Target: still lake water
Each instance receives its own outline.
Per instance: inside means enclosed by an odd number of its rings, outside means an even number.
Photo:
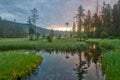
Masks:
[[[101,57],[102,57],[101,53],[97,53],[99,52],[97,51],[93,49],[92,48],[91,52],[87,53],[89,52],[83,52],[85,51],[79,52],[75,52],[73,53],[69,52],[65,53],[67,52],[53,51],[48,52],[44,50],[39,51],[37,54],[37,55],[41,55],[43,58],[42,64],[38,66],[38,67],[29,77],[22,79],[25,80],[105,80],[105,79],[102,74],[101,61]],[[93,47],[94,49],[94,46]]]

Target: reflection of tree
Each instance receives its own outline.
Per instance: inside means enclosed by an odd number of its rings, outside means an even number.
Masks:
[[[97,70],[97,63],[101,63],[99,62],[101,58],[100,59],[101,55],[101,49],[97,46],[94,47],[94,44],[93,46],[90,50],[90,51],[92,54],[92,60],[94,64],[95,62],[96,68]]]
[[[98,72],[98,67],[97,63],[100,63],[101,55],[101,50],[98,46],[94,45],[92,45],[89,47],[89,51],[85,50],[87,51],[83,53],[83,56],[81,52],[79,55],[79,64],[75,65],[78,67],[74,70],[77,72],[78,79],[81,80],[84,78],[84,74],[88,73],[87,72],[88,67],[90,67],[92,62],[93,64],[94,62],[96,69],[96,76],[98,76],[99,77]],[[86,58],[84,59],[86,60],[82,60],[83,58],[82,57]],[[99,78],[98,79],[99,80]]]
[[[85,66],[86,62],[84,61],[82,61],[82,57],[80,52],[79,57],[79,64],[76,64],[77,68],[76,66],[75,72],[76,71],[78,72],[76,73],[79,80],[82,80],[84,78],[84,74],[88,73],[87,72],[87,67]]]
[[[99,60],[101,55],[101,50],[97,45],[96,48],[91,48],[90,51],[92,54],[93,61],[96,65]]]
[[[92,57],[91,56],[89,52],[86,52],[84,53],[86,60],[87,63],[85,63],[89,66],[87,67],[90,67]]]
[[[98,78],[98,80],[99,80],[99,77],[98,72],[99,74],[98,69],[98,64],[96,63],[100,63],[101,55],[101,48],[100,50],[99,46],[95,45],[92,45],[91,49],[90,47],[90,51],[92,54],[92,62],[95,63],[96,71],[96,75]]]

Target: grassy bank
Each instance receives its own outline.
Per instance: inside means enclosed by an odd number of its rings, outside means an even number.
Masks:
[[[20,52],[16,51],[9,51],[7,52],[0,52],[0,80],[17,80],[17,78],[23,77],[27,75],[31,72],[41,63],[42,59],[42,57],[36,55],[31,53],[27,54],[22,54],[22,52],[18,51]]]
[[[114,50],[108,51],[105,55],[104,53],[103,63],[103,67],[105,71],[107,79],[110,80],[120,80],[120,40],[106,40],[108,41],[104,41],[107,43],[113,46],[111,47],[114,47]]]
[[[106,76],[106,78],[109,80],[120,80],[120,50],[114,50],[116,51],[111,51],[106,53],[105,55],[104,53],[103,64],[104,69]]]
[[[56,39],[52,41],[54,42],[51,42],[51,43],[44,39],[39,40],[35,41],[30,41],[26,39],[1,39],[0,42],[0,50],[4,50],[4,51],[8,50],[12,50],[25,49],[30,49],[31,51],[31,49],[35,50],[46,49],[52,49],[61,50],[65,51],[63,50],[68,51],[75,51],[81,49],[81,45],[83,47],[82,45],[84,45],[84,42],[80,42],[75,40],[77,39],[65,40],[58,40]]]

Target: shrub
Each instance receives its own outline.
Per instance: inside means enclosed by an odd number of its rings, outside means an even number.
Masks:
[[[102,31],[100,35],[102,39],[106,38],[108,35],[104,30],[103,33]]]
[[[110,50],[114,49],[114,46],[112,44],[104,42],[102,42],[98,45],[103,49],[101,50]]]
[[[52,37],[50,36],[47,37],[48,42],[52,42]]]
[[[75,42],[77,43],[73,44],[73,48],[74,48],[79,51],[84,50],[88,49],[87,48],[87,43],[83,42]]]
[[[61,37],[61,34],[59,34],[58,39],[61,39],[62,35]]]
[[[88,38],[87,34],[83,34],[82,37],[84,41],[87,40],[88,40]]]
[[[110,36],[107,38],[111,39],[115,39],[115,37],[114,36]]]
[[[120,39],[120,35],[119,37],[116,38]]]

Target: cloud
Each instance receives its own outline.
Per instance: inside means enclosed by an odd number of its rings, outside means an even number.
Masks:
[[[31,14],[30,10],[34,8],[36,8],[38,11],[39,15],[39,19],[37,23],[38,26],[47,28],[51,26],[52,25],[57,24],[63,26],[65,26],[66,21],[67,22],[71,22],[73,21],[73,17],[77,14],[77,10],[80,4],[84,6],[83,7],[87,10],[86,11],[89,9],[92,10],[93,13],[95,11],[96,1],[97,0],[0,0],[0,16],[4,18],[6,18],[10,20],[13,20],[15,17],[18,22],[26,23],[26,22],[28,18]],[[105,0],[109,3],[113,3],[112,4],[116,2],[115,0]],[[100,0],[101,4],[100,2],[101,5],[103,0]]]

